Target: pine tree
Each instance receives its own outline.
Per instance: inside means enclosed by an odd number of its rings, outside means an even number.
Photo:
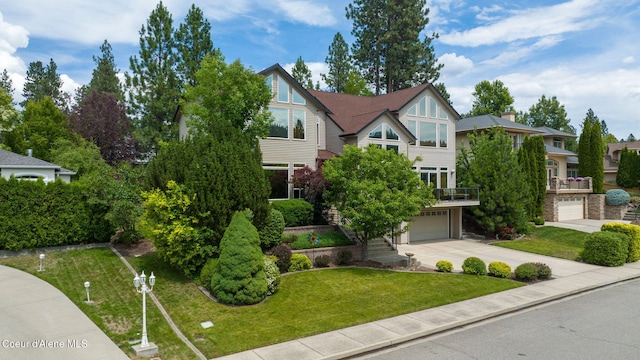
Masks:
[[[50,97],[56,105],[61,109],[66,106],[63,94],[61,90],[62,82],[60,76],[57,72],[57,65],[51,58],[49,64],[45,67],[40,60],[30,63],[28,68],[23,91],[24,100],[19,104],[24,107],[29,100],[41,100],[46,97]]]
[[[119,70],[116,65],[114,56],[112,52],[112,47],[106,39],[100,47],[101,55],[99,56],[93,56],[93,61],[95,62],[96,66],[92,73],[92,77],[88,86],[83,94],[90,94],[93,90],[102,93],[112,93],[120,101],[124,101],[124,94],[121,83],[117,76]]]
[[[140,29],[140,46],[139,57],[135,56],[130,58],[130,66],[131,74],[125,73],[126,85],[129,91],[129,112],[134,119],[137,135],[143,146],[145,151],[154,152],[159,142],[166,141],[177,137],[177,125],[171,121],[176,110],[181,89],[176,70],[176,64],[177,58],[172,26],[173,22],[171,15],[161,1],[151,13],[147,23]]]
[[[0,88],[5,90],[8,95],[12,97],[13,97],[14,92],[13,83],[11,79],[8,74],[7,70],[5,68],[0,76]]]
[[[334,36],[333,41],[328,50],[328,55],[325,59],[325,61],[328,66],[329,70],[328,74],[321,74],[321,76],[331,92],[345,93],[349,73],[354,70],[349,52],[349,48],[340,32],[339,32]]]
[[[292,69],[292,77],[297,81],[304,87],[308,89],[313,89],[312,75],[310,70],[304,62],[300,55],[296,61]]]
[[[211,37],[211,26],[208,20],[204,18],[204,15],[201,9],[192,4],[192,5],[183,22],[179,27],[175,34],[178,58],[177,72],[183,84],[187,84],[194,86],[197,84],[195,75],[199,68],[202,61],[206,55],[214,51],[213,44]]]

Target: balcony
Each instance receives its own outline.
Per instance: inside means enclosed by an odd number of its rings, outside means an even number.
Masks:
[[[590,177],[580,178],[582,177],[574,178],[571,177],[567,178],[563,178],[553,177],[548,180],[547,191],[549,193],[564,193],[568,194],[573,193],[593,193],[592,182],[592,178]]]
[[[479,205],[479,188],[438,188],[433,190],[435,199],[439,202],[433,207],[453,206],[451,205],[460,206],[474,206]]]

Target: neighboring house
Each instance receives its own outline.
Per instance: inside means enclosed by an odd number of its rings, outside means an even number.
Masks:
[[[606,149],[604,160],[604,181],[610,183],[615,183],[619,164],[621,151],[625,148],[636,153],[640,154],[640,140],[636,141],[630,142],[608,143]]]
[[[559,221],[588,218],[588,196],[592,191],[592,186],[590,178],[582,179],[577,176],[578,159],[576,154],[565,149],[565,140],[578,136],[547,127],[532,127],[515,122],[515,113],[509,112],[500,117],[492,115],[483,115],[461,119],[458,123],[456,129],[456,142],[458,146],[468,146],[468,135],[476,129],[481,131],[496,126],[503,127],[514,141],[514,149],[518,149],[526,136],[542,136],[544,140],[546,153],[547,195],[544,208],[544,216],[546,221]]]
[[[35,158],[30,155],[26,156],[0,149],[0,176],[8,179],[12,176],[18,179],[29,180],[36,180],[41,178],[45,182],[50,182],[59,179],[67,183],[71,182],[71,177],[76,173],[63,168],[57,165]]]
[[[259,141],[263,157],[263,166],[272,186],[271,200],[295,198],[300,196],[290,182],[295,170],[307,166],[315,170],[324,161],[342,153],[345,143],[362,147],[372,143],[388,150],[406,154],[411,160],[419,156],[423,159],[416,164],[416,170],[424,181],[433,184],[435,195],[440,201],[431,208],[425,209],[414,220],[409,231],[396,240],[402,243],[445,238],[462,239],[462,207],[479,204],[477,189],[456,189],[455,166],[456,162],[455,131],[459,115],[432,85],[428,84],[373,97],[366,97],[305,89],[279,65],[276,64],[260,72],[265,78],[273,93],[273,98],[269,107],[275,118],[268,137]],[[180,118],[181,137],[185,134],[184,119]]]

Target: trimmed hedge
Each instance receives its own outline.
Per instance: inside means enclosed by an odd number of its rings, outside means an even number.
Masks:
[[[293,199],[289,200],[272,201],[272,208],[281,212],[284,218],[286,228],[287,227],[303,226],[311,224],[314,214],[314,210],[313,205],[303,200]]]
[[[439,272],[445,272],[447,273],[452,272],[453,268],[453,264],[450,261],[446,260],[440,260],[436,263],[436,267]]]
[[[312,264],[310,259],[305,255],[301,254],[292,254],[291,259],[291,264],[289,268],[289,272],[293,272],[311,269],[312,268]]]
[[[624,264],[628,256],[629,242],[629,237],[622,233],[606,231],[592,233],[588,235],[581,255],[583,260],[588,263],[593,264],[607,266],[620,266]]]
[[[534,280],[538,278],[538,270],[537,266],[533,263],[523,263],[514,269],[515,278],[520,281],[530,281]]]
[[[15,251],[45,247],[108,242],[115,231],[105,218],[108,208],[99,204],[91,204],[87,201],[89,197],[87,188],[79,183],[65,183],[61,181],[45,183],[41,180],[33,181],[0,178],[0,249]]]
[[[463,273],[473,275],[487,275],[487,269],[486,265],[484,261],[476,257],[470,257],[465,259],[462,265]]]
[[[606,223],[601,226],[601,231],[605,231],[619,233],[623,233],[629,237],[628,250],[626,261],[627,263],[631,263],[640,260],[640,226],[629,224],[612,222],[610,223]]]
[[[491,276],[502,278],[509,278],[511,275],[511,269],[509,265],[503,262],[491,262],[488,267],[488,274]]]

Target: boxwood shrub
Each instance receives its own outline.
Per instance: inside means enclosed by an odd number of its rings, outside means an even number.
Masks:
[[[447,273],[452,272],[453,268],[453,264],[450,261],[446,260],[440,260],[436,263],[436,267],[438,271]]]
[[[509,278],[511,275],[511,267],[507,264],[503,262],[490,262],[488,268],[488,274],[491,276],[502,278]]]
[[[631,224],[619,223],[613,222],[602,224],[601,230],[606,231],[619,233],[623,233],[629,237],[628,248],[628,252],[626,260],[627,263],[631,263],[640,260],[640,226]]]
[[[628,256],[629,242],[629,238],[626,234],[606,231],[592,233],[588,235],[581,256],[585,262],[598,265],[609,266],[620,266],[624,264]]]
[[[312,268],[312,264],[310,259],[305,255],[301,254],[292,254],[291,259],[291,264],[289,268],[289,272],[294,272],[298,271],[307,270]]]
[[[314,212],[313,205],[303,200],[293,199],[289,200],[284,200],[274,201],[271,207],[281,212],[284,218],[286,228],[287,227],[291,227],[308,225],[312,223]]]
[[[473,275],[487,275],[487,269],[486,265],[484,261],[476,257],[470,257],[465,259],[462,265],[463,273]]]
[[[523,263],[517,267],[514,271],[515,277],[517,280],[524,281],[530,281],[538,279],[538,269],[534,263]]]

